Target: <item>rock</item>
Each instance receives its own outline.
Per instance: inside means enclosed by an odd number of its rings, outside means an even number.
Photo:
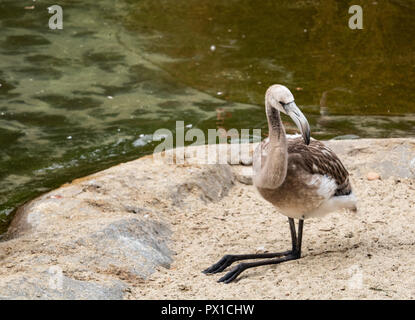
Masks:
[[[32,201],[20,209],[0,246],[0,297],[14,299],[18,297],[30,299],[100,299],[104,297],[118,299],[123,298],[123,289],[129,281],[140,282],[147,278],[159,267],[169,268],[174,254],[170,248],[170,240],[171,232],[167,222],[174,209],[185,210],[199,202],[200,206],[219,201],[227,195],[236,182],[235,175],[229,164],[215,165],[155,163],[151,157],[145,157],[136,161],[120,165],[87,177],[79,179]],[[53,266],[57,266],[64,274],[63,281],[66,292],[58,292],[49,288],[47,284],[50,277],[46,271]],[[12,252],[19,252],[16,256],[10,254],[9,243],[13,243]],[[23,269],[24,273],[15,270]]]
[[[349,135],[345,135],[337,136],[331,139],[334,140],[351,140],[360,139],[360,137],[356,135],[350,134]]]
[[[173,200],[175,205],[181,206],[185,205],[185,199],[189,196],[196,196],[205,202],[212,201],[218,201],[228,194],[229,190],[234,184],[234,175],[229,165],[208,165],[205,170],[203,170],[201,174],[196,175],[185,182],[177,185],[172,189],[175,190],[171,193],[171,197]]]
[[[252,164],[252,159],[253,153],[257,144],[242,144],[236,143],[238,144],[231,144],[228,146],[227,153],[227,158],[228,164],[234,165],[238,165],[241,164],[247,166],[253,165]]]
[[[117,221],[110,224],[103,229],[91,235],[87,238],[78,239],[77,242],[90,247],[84,256],[81,252],[77,257],[86,261],[90,260],[91,250],[102,253],[102,255],[96,255],[92,261],[94,268],[98,268],[104,270],[110,266],[114,269],[124,270],[131,274],[145,278],[154,272],[157,266],[169,267],[172,260],[171,256],[172,254],[167,245],[166,239],[170,236],[170,231],[164,224],[149,220],[130,218]]]
[[[380,175],[378,173],[374,172],[370,172],[368,173],[367,174],[367,180],[371,181],[378,180],[380,179]]]
[[[266,253],[267,251],[264,246],[260,246],[256,248],[255,253]]]
[[[397,139],[368,139],[346,140],[333,140],[323,142],[336,153],[349,170],[356,170],[356,175],[366,176],[367,173],[373,171],[379,174],[383,180],[390,177],[401,178],[407,178],[412,176],[409,164],[415,156],[415,139],[395,138]]]
[[[252,167],[248,167],[241,166],[237,167],[233,167],[236,179],[240,182],[247,185],[252,185],[253,183],[252,177],[253,173]]]
[[[81,281],[72,279],[63,275],[56,279],[54,275],[49,275],[47,271],[42,273],[14,276],[3,278],[0,283],[0,299],[10,299],[14,300],[19,299],[43,299],[88,300],[119,300],[123,298],[126,285],[120,281],[116,281],[110,282],[104,285],[94,283],[90,281]]]
[[[249,166],[251,166],[253,162],[253,160],[252,156],[242,156],[240,160],[242,165]]]

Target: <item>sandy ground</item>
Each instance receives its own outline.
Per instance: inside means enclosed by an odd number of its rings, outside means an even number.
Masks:
[[[39,298],[72,298],[85,299],[98,297],[136,299],[415,299],[415,172],[411,173],[410,164],[415,157],[415,139],[346,140],[330,141],[329,145],[340,157],[350,173],[354,191],[359,199],[357,213],[343,211],[335,212],[322,219],[305,220],[302,258],[294,261],[246,270],[231,284],[216,283],[223,274],[206,275],[201,272],[227,254],[287,251],[291,245],[287,218],[277,212],[274,207],[261,198],[253,186],[239,181],[249,181],[240,174],[251,167],[236,165],[213,166],[154,163],[152,157],[141,158],[75,181],[40,197],[22,208],[9,230],[6,241],[0,241],[0,296]],[[58,293],[43,285],[51,266],[59,266],[67,278],[69,290]],[[381,178],[369,181],[368,174],[375,171]],[[160,265],[160,256],[163,261],[173,261],[168,269]],[[140,254],[146,250],[150,251],[143,264]],[[32,279],[34,286],[28,287],[26,279]],[[171,256],[170,250],[159,250],[166,246],[176,253]],[[163,235],[165,229],[172,230]]]
[[[360,199],[358,213],[336,212],[322,219],[306,220],[303,239],[303,257],[299,260],[272,266],[264,266],[247,270],[240,275],[238,281],[230,284],[216,283],[222,274],[208,276],[200,272],[227,253],[246,253],[283,251],[290,248],[290,238],[287,218],[276,212],[274,208],[262,199],[253,187],[239,184],[220,202],[204,207],[196,207],[189,211],[177,212],[171,218],[174,244],[173,249],[177,254],[170,269],[161,268],[144,283],[134,287],[129,298],[136,299],[341,299],[389,299],[413,299],[415,295],[415,226],[413,222],[415,215],[415,183],[408,179],[393,179],[369,181],[364,177],[357,177],[352,174],[354,188]]]

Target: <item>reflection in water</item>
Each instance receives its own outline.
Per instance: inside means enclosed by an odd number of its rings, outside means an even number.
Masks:
[[[0,164],[0,233],[4,230],[14,207],[41,193],[72,179],[151,152],[155,145],[150,136],[158,128],[175,129],[175,120],[182,120],[191,128],[263,128],[266,132],[266,121],[262,105],[264,92],[271,83],[283,83],[292,89],[311,123],[314,136],[325,139],[352,133],[361,137],[390,137],[415,135],[414,77],[415,62],[413,34],[415,3],[406,1],[392,0],[379,2],[367,1],[364,5],[364,30],[349,30],[348,25],[348,8],[354,1],[257,1],[241,0],[219,1],[184,0],[60,1],[64,11],[64,30],[49,30],[47,5],[38,0],[30,11],[20,1],[4,0],[0,4]],[[294,125],[287,121],[287,131],[295,130]]]

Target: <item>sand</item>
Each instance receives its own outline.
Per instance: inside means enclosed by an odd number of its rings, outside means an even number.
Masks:
[[[169,217],[173,233],[173,249],[177,254],[170,269],[160,268],[144,283],[134,287],[128,298],[135,299],[413,299],[415,295],[415,184],[414,178],[402,178],[402,166],[398,158],[408,156],[408,150],[402,149],[402,140],[383,140],[383,144],[377,150],[373,142],[337,142],[333,145],[350,171],[354,191],[359,199],[357,213],[342,211],[333,213],[323,218],[306,220],[304,230],[302,259],[272,266],[264,266],[244,271],[235,282],[230,284],[216,283],[224,273],[206,275],[200,272],[217,261],[225,254],[234,254],[284,251],[290,249],[291,243],[287,218],[277,212],[274,207],[262,199],[253,186],[239,183],[220,202],[193,206],[191,210],[177,211]],[[371,180],[366,174],[377,172],[381,179]],[[414,151],[413,140],[410,149]],[[398,167],[388,167],[392,163]]]
[[[133,288],[129,298],[134,299],[389,299],[413,299],[415,295],[415,202],[415,185],[413,180],[405,179],[398,180],[391,178],[385,180],[369,181],[364,177],[351,176],[355,191],[359,196],[359,213],[336,212],[322,219],[306,220],[303,238],[303,254],[302,259],[273,266],[264,266],[247,270],[240,275],[237,281],[230,284],[216,283],[222,274],[206,275],[200,272],[226,254],[285,251],[289,249],[291,244],[287,219],[261,198],[252,186],[238,185],[220,202],[204,207],[196,207],[190,212],[176,212],[171,219],[173,234],[173,249],[177,254],[170,269],[161,268],[145,282]]]
[[[291,243],[287,219],[257,193],[246,173],[251,167],[239,165],[155,164],[151,156],[120,165],[75,181],[34,200],[20,210],[4,240],[0,244],[0,297],[50,298],[167,299],[415,299],[415,174],[411,173],[410,164],[415,157],[415,139],[344,140],[327,143],[337,153],[350,173],[354,191],[359,200],[357,213],[344,211],[334,212],[324,218],[306,220],[304,227],[302,259],[277,265],[257,267],[244,272],[231,284],[216,283],[223,274],[206,275],[201,272],[226,254],[236,254],[283,251],[290,249]],[[68,290],[57,292],[48,287],[50,267],[62,268]],[[147,252],[146,259],[142,259],[142,252]],[[27,279],[33,282],[28,288]]]

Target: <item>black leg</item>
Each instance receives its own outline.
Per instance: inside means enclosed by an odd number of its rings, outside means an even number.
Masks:
[[[298,237],[295,228],[294,219],[290,218],[289,219],[290,230],[292,242],[292,250],[278,253],[253,254],[241,255],[225,255],[220,261],[203,271],[205,273],[217,273],[222,271],[236,261],[252,259],[277,258],[279,259],[266,260],[258,262],[242,263],[229,272],[218,281],[221,282],[228,283],[232,281],[243,271],[249,268],[270,264],[275,264],[300,258],[301,254],[301,247],[303,224],[303,220],[299,220]]]
[[[302,240],[303,228],[304,220],[300,219],[299,222],[298,231],[297,248],[297,250],[300,258],[301,254]]]
[[[290,227],[290,231],[292,242],[292,251],[294,252],[296,250],[297,246],[297,237],[295,227],[295,223],[293,218],[288,218]]]

